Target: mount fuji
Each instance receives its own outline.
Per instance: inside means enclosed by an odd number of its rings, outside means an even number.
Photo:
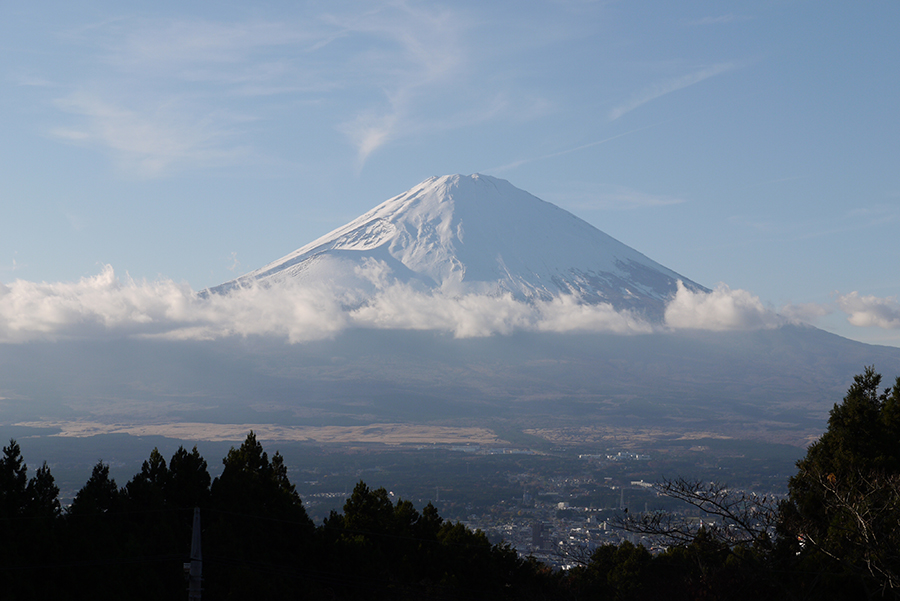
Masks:
[[[804,325],[775,320],[763,326],[723,331],[667,328],[666,307],[681,289],[704,296],[712,291],[643,255],[568,212],[495,177],[475,174],[433,177],[384,202],[349,223],[271,263],[207,291],[223,295],[246,288],[327,289],[349,300],[351,310],[394,284],[451,298],[472,293],[538,303],[566,296],[584,305],[602,305],[662,328],[646,328],[636,335],[578,332],[559,334],[523,331],[471,340],[451,340],[438,331],[350,328],[333,340],[287,350],[257,351],[267,365],[280,364],[279,375],[303,383],[306,400],[328,412],[356,412],[360,402],[374,415],[387,411],[395,419],[469,418],[481,411],[502,420],[533,419],[555,423],[655,425],[681,432],[702,430],[740,438],[747,437],[802,444],[816,435],[833,402],[865,365],[876,363],[889,373],[900,372],[900,350],[861,344]]]
[[[862,344],[805,325],[776,320],[747,327],[718,329],[674,324],[671,315],[683,297],[704,298],[718,295],[617,241],[569,213],[493,177],[454,175],[432,178],[383,203],[352,222],[266,266],[190,298],[173,294],[174,304],[154,303],[148,316],[167,314],[155,306],[171,307],[176,336],[158,336],[144,313],[130,334],[80,338],[76,329],[56,340],[0,345],[0,425],[16,424],[7,435],[91,436],[99,432],[209,439],[246,431],[248,424],[292,440],[334,440],[337,427],[345,441],[371,440],[378,430],[390,444],[434,439],[483,440],[483,430],[493,439],[543,445],[578,445],[590,449],[664,441],[731,439],[803,446],[822,432],[830,410],[857,373],[872,364],[889,378],[900,373],[900,349]],[[604,320],[607,313],[631,318],[640,328],[584,328],[579,315]],[[291,327],[326,332],[323,336],[290,339]],[[473,335],[456,335],[458,324],[476,323]]]
[[[517,188],[502,179],[476,174],[433,177],[381,204],[346,225],[261,268],[210,290],[219,293],[256,284],[269,286],[284,282],[306,285],[322,281],[341,289],[372,290],[384,284],[400,282],[421,290],[439,290],[450,295],[470,293],[508,295],[519,300],[550,300],[561,295],[573,295],[588,304],[608,303],[616,310],[630,310],[651,321],[662,321],[666,302],[676,293],[678,280],[693,293],[709,290],[644,256],[570,213]]]

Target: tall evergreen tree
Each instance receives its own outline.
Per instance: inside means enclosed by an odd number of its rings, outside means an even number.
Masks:
[[[120,498],[119,490],[114,479],[110,478],[109,471],[109,465],[100,461],[93,467],[91,476],[86,483],[77,493],[69,509],[70,515],[89,515],[105,513],[118,509]]]
[[[27,467],[22,456],[18,443],[10,438],[9,445],[2,448],[2,457],[0,457],[0,518],[11,518],[23,514],[27,501]]]
[[[211,479],[206,461],[200,454],[196,446],[189,452],[181,445],[173,455],[169,463],[169,471],[166,489],[166,500],[171,506],[184,508],[203,507],[208,506],[210,494]]]
[[[165,505],[166,487],[169,479],[169,475],[165,460],[157,448],[153,448],[149,458],[143,462],[141,472],[133,477],[125,486],[122,491],[123,500],[134,508],[160,508]]]
[[[880,390],[881,376],[868,366],[863,373],[856,376],[841,404],[835,405],[830,414],[827,431],[809,448],[805,457],[797,463],[798,473],[789,480],[789,498],[781,507],[781,543],[802,561],[798,571],[818,573],[817,580],[826,583],[826,591],[832,596],[846,593],[849,598],[863,591],[879,596],[886,591],[900,591],[900,421],[897,416],[900,405],[900,378],[892,388]]]
[[[241,599],[251,595],[286,599],[289,591],[295,597],[307,581],[307,565],[311,559],[314,527],[288,474],[283,458],[278,452],[270,459],[252,430],[240,447],[230,449],[223,461],[223,474],[214,480],[210,489],[211,517],[205,521],[207,536],[204,542],[204,570],[209,594],[218,598]]]
[[[53,519],[59,517],[61,510],[59,498],[59,489],[45,461],[29,482],[26,491],[27,500],[26,513],[31,517],[49,518]]]
[[[218,505],[224,504],[235,510],[253,515],[308,520],[307,515],[295,487],[290,481],[282,456],[277,451],[271,461],[256,437],[252,430],[239,448],[232,447],[223,460],[224,468],[222,475],[214,480],[211,489],[214,503]]]

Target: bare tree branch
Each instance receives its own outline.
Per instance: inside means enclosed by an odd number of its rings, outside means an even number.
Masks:
[[[711,539],[728,548],[768,541],[777,519],[778,511],[777,502],[775,498],[742,491],[734,491],[721,483],[678,478],[671,480],[665,479],[654,486],[659,494],[682,501],[704,513],[710,520],[699,523],[690,521],[684,517],[665,512],[634,514],[625,513],[615,520],[616,526],[630,532],[652,536],[667,544],[682,545],[688,544],[694,540],[701,526]]]

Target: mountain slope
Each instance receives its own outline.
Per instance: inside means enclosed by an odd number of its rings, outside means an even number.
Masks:
[[[178,424],[245,424],[242,435],[254,424],[319,427],[395,423],[540,430],[548,439],[570,432],[574,441],[612,437],[689,438],[715,436],[804,445],[824,430],[829,410],[842,398],[854,375],[873,363],[889,382],[900,373],[900,349],[861,344],[806,326],[785,326],[774,330],[660,333],[644,335],[520,333],[484,338],[458,339],[427,331],[354,329],[327,340],[291,345],[278,338],[236,338],[212,341],[114,340],[0,345],[0,423],[52,428],[68,423],[107,424],[97,430],[152,424],[160,431],[180,432]]]
[[[576,294],[586,303],[611,303],[617,310],[631,309],[653,319],[661,319],[666,301],[675,293],[678,279],[694,292],[707,289],[653,261],[564,210],[524,192],[502,179],[476,174],[470,176],[454,175],[432,178],[383,203],[348,224],[278,260],[211,290],[216,293],[253,284],[271,285],[279,282],[324,283],[338,287],[370,291],[399,281],[421,290],[436,290],[453,295],[469,293],[510,294],[522,300],[548,300],[561,294]]]

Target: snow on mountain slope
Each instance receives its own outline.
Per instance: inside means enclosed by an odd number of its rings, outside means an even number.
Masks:
[[[270,285],[285,281],[305,285],[326,285],[366,293],[399,282],[423,291],[437,291],[451,295],[478,293],[496,295],[509,294],[520,300],[545,300],[571,293],[586,303],[610,303],[616,310],[630,309],[655,320],[662,317],[666,301],[675,294],[678,279],[691,291],[708,290],[616,240],[568,212],[515,187],[505,180],[476,174],[434,177],[385,202],[346,225],[261,268],[211,290],[216,293],[255,284]]]

